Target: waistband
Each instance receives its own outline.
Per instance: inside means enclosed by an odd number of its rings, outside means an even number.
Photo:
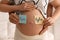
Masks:
[[[32,40],[37,39],[42,39],[43,37],[46,33],[42,34],[43,35],[39,35],[29,36],[25,35],[18,30],[18,28],[16,28],[16,35],[18,35],[18,37],[22,37],[23,38]]]

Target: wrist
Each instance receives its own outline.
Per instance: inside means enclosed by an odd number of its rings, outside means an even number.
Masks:
[[[11,10],[12,12],[18,10],[18,7],[15,5],[9,7],[11,7]]]
[[[14,9],[15,11],[19,9],[18,6],[14,5]]]
[[[23,10],[21,5],[17,5],[17,8],[16,9],[20,11],[24,11]]]
[[[57,19],[53,16],[52,15],[52,19],[56,20]]]

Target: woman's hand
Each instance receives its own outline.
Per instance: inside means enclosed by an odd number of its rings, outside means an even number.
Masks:
[[[27,3],[23,3],[19,6],[17,7],[20,8],[20,7],[22,8],[18,10],[27,11],[28,11],[32,10],[36,8],[33,3],[31,3],[25,2]]]
[[[50,17],[49,17],[44,20],[44,24],[46,27],[49,26],[53,25],[55,21],[54,18]]]
[[[44,21],[44,25],[42,31],[38,34],[42,34],[48,30],[49,26],[53,25],[55,21],[54,18],[50,17],[46,18]]]
[[[11,23],[18,24],[19,23],[19,19],[17,15],[13,13],[12,13],[10,14],[9,15],[9,19]]]

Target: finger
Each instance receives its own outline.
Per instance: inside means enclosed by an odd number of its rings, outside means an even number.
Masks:
[[[45,27],[43,28],[45,28],[49,25],[47,24],[43,26]]]
[[[46,22],[51,19],[49,18],[47,18],[43,21]]]
[[[9,19],[13,19],[14,21],[19,20],[15,17],[13,16],[15,15],[11,15],[10,14]]]
[[[9,19],[11,23],[17,24],[19,22],[14,20],[12,20],[14,19]]]
[[[45,24],[49,21],[46,19],[42,22]]]
[[[12,19],[10,16],[9,20],[10,19],[14,21],[19,21],[17,20],[16,19],[12,17]]]
[[[16,18],[17,20],[18,18],[17,14],[12,14],[12,16]]]
[[[25,3],[25,7],[35,7],[33,4],[29,3]]]
[[[50,24],[48,21],[44,23],[44,26],[46,26]]]
[[[47,31],[48,28],[46,28],[42,30],[40,34],[42,34]]]
[[[16,22],[11,19],[9,19],[10,22],[16,24]]]
[[[19,20],[13,17],[9,17],[9,19],[11,19],[15,21],[17,21]]]
[[[41,33],[45,32],[48,28],[48,26],[46,25],[44,26],[42,27],[44,27],[42,31],[41,32]]]
[[[28,9],[33,9],[35,7],[31,6],[25,6],[25,10]]]
[[[52,18],[50,16],[48,19],[47,17],[48,22],[52,22]]]
[[[47,28],[45,27],[50,26],[54,24],[49,22],[45,24],[44,23],[44,28]]]
[[[25,12],[28,11],[32,11],[34,9],[32,8],[27,8],[26,7]]]
[[[40,34],[44,33],[45,31],[46,33],[46,29],[47,31],[50,24],[46,25],[45,25],[43,30],[42,30]]]
[[[47,27],[43,29],[39,34],[42,34],[48,30],[48,27]]]
[[[47,23],[48,24],[52,25],[54,23],[52,19],[50,18]]]
[[[39,33],[42,34],[47,30],[49,25],[51,25],[50,21],[52,21],[48,19],[49,21],[44,25],[44,29]]]
[[[30,2],[27,2],[26,4],[28,5],[32,5],[33,7],[34,3]]]
[[[45,27],[53,25],[54,24],[49,22],[44,25]]]
[[[45,26],[45,27],[53,25],[49,22],[43,25]]]
[[[51,19],[49,18],[48,17],[46,22],[45,20],[45,25],[51,25],[53,23]]]
[[[12,14],[8,17],[12,18],[12,17],[16,19],[17,20],[19,20],[18,16],[16,14]]]

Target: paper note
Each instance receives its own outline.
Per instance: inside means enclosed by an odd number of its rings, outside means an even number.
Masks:
[[[43,22],[43,20],[41,16],[35,15],[35,24],[42,24]]]
[[[19,22],[22,24],[26,24],[26,18],[27,20],[26,15],[19,15]]]

